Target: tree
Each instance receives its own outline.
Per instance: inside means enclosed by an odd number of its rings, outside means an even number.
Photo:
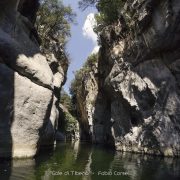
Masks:
[[[74,22],[75,15],[72,11],[71,7],[69,6],[64,6],[62,0],[42,0],[41,3],[37,16],[36,25],[37,30],[39,34],[41,41],[41,49],[44,53],[53,52],[57,52],[59,48],[60,49],[63,49],[67,41],[67,37],[71,36],[70,35],[70,23]]]
[[[102,0],[97,4],[97,8],[100,13],[100,14],[96,16],[97,20],[97,23],[103,23],[107,25],[108,25],[115,22],[116,21],[117,21],[121,13],[120,14],[121,9],[123,6],[124,2],[121,0]]]
[[[96,32],[101,31],[102,28],[108,25],[112,24],[118,20],[120,18],[121,14],[121,9],[124,5],[126,1],[124,0],[82,0],[80,1],[79,2],[79,7],[84,10],[85,9],[90,6],[96,6],[97,9],[99,13],[97,13],[95,17],[96,17],[97,25],[95,28],[95,30]],[[101,27],[100,29],[98,28]]]

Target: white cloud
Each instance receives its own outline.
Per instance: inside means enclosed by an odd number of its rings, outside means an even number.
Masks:
[[[94,49],[93,47],[92,53],[97,53],[99,49],[99,47],[97,41],[97,36],[95,32],[94,33],[93,29],[96,24],[95,15],[94,13],[90,13],[87,17],[84,24],[82,29],[83,33],[83,36],[90,40],[92,40],[92,41],[94,45]]]

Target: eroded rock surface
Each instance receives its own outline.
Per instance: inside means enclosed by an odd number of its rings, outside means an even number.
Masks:
[[[94,107],[95,109],[91,115],[93,118],[92,125],[93,129],[92,138],[95,143],[102,143],[114,146],[117,150],[171,156],[180,156],[180,112],[179,114],[180,102],[179,70],[180,48],[179,42],[180,38],[180,2],[177,0],[167,1],[169,0],[152,0],[146,1],[128,0],[122,10],[122,14],[124,21],[119,20],[118,23],[104,28],[100,35],[101,42],[101,46],[99,54],[97,89],[91,94],[97,94],[96,101]],[[80,110],[87,115],[84,121],[89,122],[88,113],[84,110]],[[91,92],[90,85],[87,89],[86,95]],[[133,28],[133,32],[128,30]],[[83,103],[88,105],[88,102]]]
[[[37,0],[10,0],[0,2],[0,137],[0,157],[31,157],[35,155],[41,145],[52,145],[54,142],[54,137],[58,119],[58,104],[61,87],[65,80],[65,76],[66,70],[59,65],[55,65],[58,70],[55,73],[49,63],[49,60],[40,52],[37,38],[34,33],[34,24],[39,4]]]
[[[83,83],[79,90],[79,92],[81,93],[77,94],[76,100],[77,98],[77,109],[79,117],[80,131],[81,140],[86,140],[90,141],[92,140],[93,130],[94,132],[93,125],[94,116],[96,97],[97,99],[98,87],[97,80],[95,76],[96,73],[97,75],[97,65],[96,63],[92,69],[94,69],[94,71],[92,71],[84,76]]]

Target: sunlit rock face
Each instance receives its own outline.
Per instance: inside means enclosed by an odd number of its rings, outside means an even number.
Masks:
[[[54,90],[56,86],[56,91],[60,93],[60,91],[65,75],[64,71],[61,67],[57,67],[58,71],[55,74],[52,70],[46,58],[41,54],[36,34],[32,33],[35,31],[34,24],[39,4],[37,0],[28,1],[30,0],[9,0],[0,2],[0,137],[0,157],[30,157],[35,155],[41,145],[51,145],[54,141],[54,136],[58,118],[58,108],[55,103],[59,100],[59,96]]]
[[[99,54],[98,73],[98,93],[94,107],[93,116],[93,133],[94,141],[114,146],[117,150],[171,156],[180,156],[180,115],[179,111],[180,105],[180,88],[179,84],[180,64],[180,20],[180,1],[176,0],[171,1],[165,0],[155,0],[143,1],[131,0],[126,2],[122,11],[123,19],[120,19],[118,23],[104,28],[100,34],[101,42],[101,46]],[[134,29],[130,34],[129,28]]]
[[[84,76],[82,85],[80,91],[79,89],[80,94],[78,94],[76,98],[77,100],[77,106],[79,114],[79,118],[80,132],[81,140],[85,141],[89,141],[91,142],[93,138],[94,140],[93,134],[94,128],[93,124],[94,114],[95,108],[94,107],[98,92],[98,87],[97,80],[95,76],[96,73],[97,75],[97,63],[93,65],[93,69],[94,70]]]
[[[72,100],[75,104],[76,110],[77,110],[76,114],[78,118],[77,119],[79,123],[79,135],[81,140],[90,142],[94,139],[93,135],[94,130],[94,126],[93,119],[94,121],[95,102],[97,97],[98,91],[98,85],[97,78],[98,68],[97,70],[98,65],[97,63],[97,59],[96,57],[96,62],[90,63],[88,63],[92,65],[91,66],[88,70],[88,72],[84,73],[82,77],[81,76],[81,80],[78,84],[77,90],[77,94],[74,94],[74,96],[72,96]]]

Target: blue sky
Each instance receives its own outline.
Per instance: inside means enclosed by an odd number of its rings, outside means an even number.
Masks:
[[[93,8],[89,8],[84,11],[81,11],[78,7],[78,0],[63,0],[64,4],[66,5],[70,5],[77,16],[76,17],[77,24],[76,25],[72,25],[71,33],[71,37],[67,45],[67,50],[70,55],[70,64],[68,72],[67,77],[68,78],[66,84],[64,85],[64,89],[68,92],[72,79],[74,79],[74,72],[82,67],[87,58],[92,52],[95,47],[97,47],[96,35],[92,32],[92,27],[93,26],[89,27],[91,22],[93,17],[93,13],[95,13],[97,9]]]

